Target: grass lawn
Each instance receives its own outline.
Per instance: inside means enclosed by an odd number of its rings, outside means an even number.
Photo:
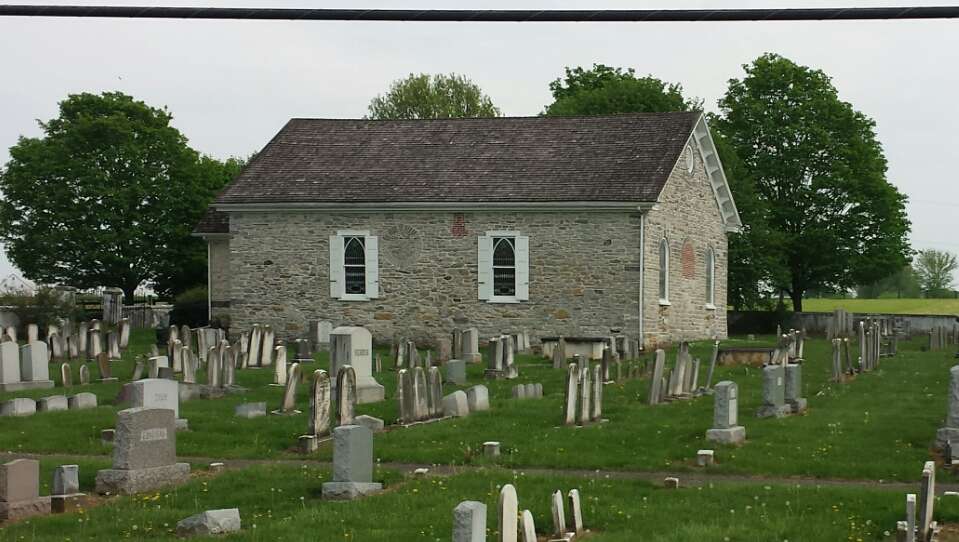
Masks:
[[[959,299],[911,299],[882,298],[878,299],[803,299],[803,311],[814,312],[831,312],[836,309],[841,308],[853,313],[879,313],[933,315],[959,315]]]
[[[698,448],[717,448],[717,473],[885,480],[915,480],[923,462],[930,458],[930,446],[945,415],[948,368],[956,362],[948,352],[920,353],[917,344],[903,343],[896,359],[883,359],[880,369],[842,386],[829,382],[829,346],[825,340],[810,340],[807,345],[803,387],[811,408],[806,415],[777,419],[757,419],[754,414],[761,402],[760,370],[743,367],[718,368],[714,382],[725,379],[737,381],[740,391],[740,423],[746,426],[748,443],[738,448],[717,447],[703,438],[712,421],[713,400],[710,396],[652,407],[645,405],[649,382],[644,378],[606,386],[603,415],[611,422],[582,428],[562,426],[563,374],[533,356],[519,356],[521,378],[514,381],[484,381],[480,364],[468,367],[470,383],[484,383],[490,387],[492,411],[410,428],[398,428],[376,436],[376,457],[381,462],[482,465],[481,444],[488,440],[500,440],[505,451],[500,463],[512,467],[537,467],[663,471],[691,471]],[[249,401],[267,401],[270,409],[279,405],[283,389],[269,386],[272,370],[239,370],[237,381],[250,391],[216,400],[192,400],[181,403],[181,416],[189,419],[191,431],[178,433],[178,454],[187,457],[266,459],[296,457],[296,438],[306,430],[306,415],[241,419],[233,417],[234,405]],[[98,394],[101,407],[92,410],[43,413],[23,418],[4,418],[0,424],[0,449],[8,451],[109,455],[111,449],[99,442],[100,429],[113,427],[118,407],[111,404],[120,385],[96,385],[83,388]],[[385,371],[376,377],[387,388],[387,402],[359,406],[357,410],[393,422],[397,417],[394,371]],[[540,400],[511,400],[510,387],[518,382],[542,382],[546,397]],[[65,392],[61,389],[3,394],[0,400],[22,395],[41,396]],[[147,350],[148,336],[136,332],[131,352]],[[132,363],[127,359],[117,364],[115,374],[129,379]],[[708,361],[710,344],[694,344],[693,355]],[[308,412],[307,385],[299,389],[297,408]],[[324,446],[314,457],[329,460],[332,455],[331,446]],[[325,362],[309,364],[309,371]],[[446,393],[456,388],[447,384]]]
[[[546,535],[552,525],[548,495],[557,489],[579,488],[582,494],[584,523],[593,533],[586,540],[612,542],[787,540],[791,541],[884,540],[902,515],[904,496],[896,492],[853,488],[742,484],[718,484],[669,490],[641,481],[536,476],[502,469],[485,469],[449,477],[405,478],[393,471],[378,469],[374,478],[385,482],[385,493],[348,503],[319,500],[320,485],[329,478],[329,471],[320,468],[262,465],[212,476],[195,470],[192,482],[179,488],[132,497],[118,497],[79,513],[34,518],[0,529],[0,542],[28,540],[173,540],[176,521],[207,509],[239,507],[244,531],[228,540],[270,541],[275,540],[330,540],[402,542],[449,541],[454,506],[465,499],[486,503],[489,540],[495,540],[498,492],[503,483],[515,484],[521,509],[531,509],[540,535]],[[959,499],[940,498],[936,514],[939,521],[959,521]],[[93,484],[82,465],[81,489],[89,491]],[[44,460],[44,475],[56,463]]]

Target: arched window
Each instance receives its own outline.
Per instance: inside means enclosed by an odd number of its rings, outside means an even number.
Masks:
[[[714,306],[715,302],[715,253],[711,247],[707,247],[705,260],[706,266],[705,274],[706,282],[706,304],[710,307]]]
[[[493,237],[493,296],[512,296],[516,295],[516,264],[514,238],[510,237]]]
[[[345,294],[366,294],[366,258],[365,241],[364,237],[356,236],[344,238],[344,260]]]
[[[668,240],[664,238],[661,242],[659,248],[659,294],[660,302],[664,303],[668,302],[669,292],[669,285],[668,281],[669,277],[669,247]]]

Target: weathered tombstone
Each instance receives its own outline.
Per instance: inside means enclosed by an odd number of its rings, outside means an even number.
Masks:
[[[613,362],[612,358],[613,356],[613,350],[611,346],[607,345],[603,348],[600,364],[601,370],[600,372],[601,382],[607,382],[611,380],[610,375],[610,368]]]
[[[427,381],[425,372],[422,367],[413,367],[412,374],[413,387],[412,388],[413,412],[415,420],[424,420],[429,418]]]
[[[938,447],[943,448],[950,441],[959,442],[959,364],[951,367],[950,372],[947,408],[947,414],[945,426],[938,430],[936,439]]]
[[[738,424],[738,387],[733,381],[723,381],[716,384],[714,396],[714,413],[713,428],[706,431],[706,440],[729,444],[742,444],[745,439],[745,428]]]
[[[68,404],[68,408],[71,410],[78,410],[94,408],[98,406],[97,396],[95,394],[87,392],[81,392],[67,398]]]
[[[181,520],[177,522],[175,532],[177,536],[183,538],[194,536],[222,535],[239,532],[241,528],[241,520],[238,508],[208,510]]]
[[[373,466],[373,434],[368,428],[357,425],[346,425],[337,427],[333,431],[333,478],[331,482],[327,482],[322,485],[322,498],[327,499],[353,499],[381,491],[383,484],[372,482]]]
[[[275,347],[276,360],[274,364],[274,376],[272,385],[275,386],[285,387],[287,379],[287,359],[286,348],[283,344]]]
[[[0,521],[14,520],[39,515],[49,514],[51,509],[50,497],[39,497],[39,461],[31,459],[17,459],[0,465]]]
[[[463,353],[463,334],[462,330],[458,329],[453,329],[451,335],[452,339],[451,340],[451,358],[462,359]]]
[[[696,392],[698,389],[699,374],[700,366],[700,362],[699,358],[695,358],[692,363],[691,376],[689,390],[691,392]]]
[[[36,412],[47,412],[68,410],[68,401],[66,396],[62,395],[55,395],[41,398],[36,400]]]
[[[443,392],[441,371],[439,367],[430,367],[427,373],[428,389],[427,393],[428,403],[428,409],[430,417],[438,417],[442,415],[442,404]]]
[[[523,535],[523,542],[537,542],[537,538],[533,515],[529,510],[523,510],[520,517],[521,521],[521,528]]]
[[[236,357],[237,353],[225,340],[221,342],[223,351],[223,359],[221,367],[221,386],[225,388],[234,386],[235,382],[235,371],[237,362]]]
[[[98,355],[97,360],[98,371],[100,376],[100,382],[112,382],[118,379],[112,376],[112,369],[109,357],[105,352],[102,352]]]
[[[165,367],[169,367],[169,358],[166,356],[154,356],[149,358],[148,359],[147,372],[148,378],[159,378],[159,369]]]
[[[183,371],[184,357],[183,359],[184,350],[184,346],[180,339],[177,339],[172,342],[167,352],[172,355],[168,358],[171,362],[171,366],[174,372],[179,373]],[[189,353],[189,347],[185,348]]]
[[[300,338],[295,341],[296,351],[294,360],[299,363],[313,362],[313,354],[309,340]]]
[[[253,324],[249,339],[248,354],[247,362],[249,367],[260,367],[261,337],[262,332],[259,324]]]
[[[564,424],[568,425],[572,425],[576,423],[576,411],[578,395],[578,385],[579,371],[577,363],[573,362],[567,366],[564,406]]]
[[[762,394],[763,404],[757,412],[757,417],[782,417],[788,415],[792,409],[785,402],[785,373],[783,365],[768,365],[763,368],[763,377]]]
[[[67,346],[66,351],[68,359],[78,359],[79,357],[80,350],[78,347],[78,336],[72,335],[67,337]]]
[[[17,389],[51,388],[55,385],[49,377],[49,359],[47,345],[45,342],[35,341],[24,345],[20,349],[20,376],[23,384]]]
[[[62,386],[66,388],[72,387],[72,374],[71,367],[69,363],[63,363],[60,368],[61,372],[61,378]]]
[[[48,349],[53,360],[58,361],[63,359],[64,355],[61,344],[59,334],[54,332],[49,335],[47,339]]]
[[[119,337],[117,332],[112,331],[107,334],[107,351],[109,358],[113,360],[117,360],[121,359],[121,355],[119,343]]]
[[[79,384],[82,386],[90,384],[90,379],[89,366],[85,363],[80,365],[79,372]]]
[[[566,362],[566,343],[565,338],[560,336],[557,343],[553,348],[552,353],[552,365],[554,369],[562,368]]]
[[[269,324],[263,326],[261,341],[261,350],[260,354],[259,365],[264,367],[269,366],[273,363],[273,357],[275,345],[275,332]]]
[[[239,418],[250,419],[258,417],[266,416],[267,412],[266,402],[255,402],[253,403],[245,403],[237,405],[234,409],[234,415]]]
[[[330,379],[326,371],[318,369],[314,371],[310,399],[310,417],[308,427],[308,434],[317,437],[324,436],[330,433],[331,417],[331,384]]]
[[[189,463],[177,463],[175,442],[176,436],[174,411],[170,409],[156,409],[137,407],[117,412],[117,424],[114,441],[113,468],[97,471],[96,490],[99,494],[128,495],[155,490],[163,487],[188,481],[190,469]]]
[[[179,383],[174,380],[159,378],[149,378],[140,380],[124,385],[130,387],[129,399],[133,408],[168,409],[174,411],[175,424],[184,425],[186,420],[179,420]]]
[[[500,492],[498,507],[498,527],[501,542],[517,542],[518,518],[518,501],[515,488],[512,484],[504,484]]]
[[[331,322],[323,320],[314,322],[311,325],[312,338],[316,348],[318,351],[328,350],[330,346],[330,336],[334,328]]]
[[[501,339],[498,337],[491,337],[488,343],[488,353],[487,368],[484,374],[489,378],[501,378],[504,374],[503,351],[501,344]]]
[[[580,495],[578,489],[571,489],[568,494],[569,507],[570,511],[570,521],[573,532],[577,535],[582,534],[584,530],[584,526],[582,516]]]
[[[906,494],[906,525],[905,542],[916,542],[916,536],[917,498],[916,494]]]
[[[479,332],[477,328],[473,327],[463,331],[463,348],[462,359],[469,363],[482,363],[482,356],[479,350]]]
[[[556,538],[563,538],[567,536],[567,531],[564,507],[564,497],[561,490],[556,490],[551,497],[551,507],[553,522],[553,533]]]
[[[511,335],[505,336],[505,343],[501,340],[505,350],[504,355],[505,364],[504,368],[505,372],[505,378],[510,379],[519,377],[518,368],[515,364],[515,355],[516,347],[515,338]]]
[[[580,425],[585,425],[590,422],[592,409],[591,400],[591,372],[588,362],[583,362],[582,366],[579,366],[578,383],[578,387],[579,395],[578,399],[579,405],[578,420]]]
[[[17,343],[13,341],[8,341],[4,342],[0,342],[0,391],[13,391],[20,389],[21,383],[20,358],[20,351]]]
[[[517,399],[522,399],[526,398],[526,389],[525,385],[519,384],[511,388],[511,394],[512,398]]]
[[[55,468],[51,496],[51,508],[53,513],[63,513],[69,511],[79,510],[82,506],[85,495],[79,491],[79,469],[78,465],[62,465]]]
[[[287,377],[287,381],[281,405],[279,409],[273,411],[272,414],[279,415],[287,415],[300,414],[301,412],[295,409],[296,388],[300,378],[299,367],[299,363],[293,363],[290,367]]]
[[[935,496],[935,472],[936,466],[934,461],[929,461],[924,464],[919,499],[918,533],[920,540],[925,541],[930,540],[933,529],[933,520]]]
[[[0,416],[6,416],[19,417],[30,416],[36,413],[37,409],[37,405],[35,400],[28,398],[16,398],[3,402],[0,406]]]
[[[791,363],[786,365],[785,370],[785,376],[784,397],[786,404],[790,407],[792,414],[798,414],[804,412],[807,407],[807,400],[802,396],[802,365]]]
[[[128,348],[130,335],[130,322],[128,318],[124,318],[120,321],[119,328],[119,332],[118,345],[119,349],[124,350]]]
[[[369,331],[365,328],[353,326],[345,326],[334,329],[329,336],[330,346],[330,365],[331,371],[337,371],[339,366],[346,365],[351,365],[356,373],[356,382],[357,404],[364,404],[382,401],[385,397],[385,388],[376,381],[372,372],[372,337]]]
[[[400,369],[397,374],[397,396],[399,407],[399,418],[401,423],[412,423],[415,419],[413,400],[413,388],[412,375],[408,369]]]
[[[336,426],[353,425],[355,416],[356,394],[356,379],[355,370],[349,365],[343,365],[338,368],[336,391],[335,399],[336,403]]]
[[[470,411],[468,397],[466,393],[461,390],[457,390],[442,398],[442,415],[448,417],[464,417],[469,415]]]
[[[466,383],[467,379],[466,374],[466,365],[465,361],[457,359],[451,359],[445,365],[446,377],[445,381],[451,383],[458,385],[462,385]]]
[[[444,364],[452,358],[452,346],[449,338],[443,337],[438,337],[434,340],[436,341],[437,355],[437,360],[440,364]]]
[[[486,542],[486,505],[480,502],[474,501],[465,501],[458,504],[453,511],[453,523],[452,542]]]
[[[661,382],[663,377],[663,373],[665,365],[665,352],[661,349],[656,349],[655,358],[648,401],[650,405],[655,405],[660,403],[662,399],[661,394]]]
[[[470,412],[484,411],[489,410],[489,395],[488,388],[484,385],[471,386],[466,392],[468,405]]]
[[[27,343],[35,342],[39,340],[39,326],[34,323],[28,323],[26,328],[27,332]]]
[[[374,357],[373,372],[379,373],[383,371],[382,361],[382,357],[380,353],[376,353]]]
[[[91,329],[89,338],[87,355],[89,359],[95,359],[99,353],[103,351],[101,332],[97,329]]]
[[[206,373],[207,381],[207,385],[211,388],[221,388],[221,378],[222,374],[221,365],[223,358],[220,348],[216,346],[210,346],[206,355],[207,365],[207,369]]]
[[[196,382],[197,366],[199,362],[198,358],[192,355],[192,354],[187,347],[182,347],[183,365],[183,382],[186,384],[195,384]]]

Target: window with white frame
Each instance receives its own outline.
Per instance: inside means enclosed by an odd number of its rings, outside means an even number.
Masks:
[[[378,297],[378,238],[365,231],[342,230],[330,236],[330,293],[333,298],[344,300],[366,300]]]
[[[715,253],[711,247],[707,247],[706,254],[706,271],[705,275],[706,281],[706,304],[707,308],[713,308],[715,305]]]
[[[664,238],[661,241],[659,247],[659,300],[661,304],[669,304],[669,245],[668,240]]]
[[[514,231],[491,231],[478,238],[478,291],[479,299],[491,302],[507,303],[528,300],[529,274],[529,238]]]

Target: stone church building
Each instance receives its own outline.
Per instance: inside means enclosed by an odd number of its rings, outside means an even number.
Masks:
[[[367,327],[379,342],[401,335],[425,340],[461,327],[477,327],[484,336],[527,329],[534,341],[541,336],[603,337],[614,333],[639,338],[647,348],[661,342],[726,337],[727,235],[742,226],[703,114],[697,111],[596,117],[457,119],[396,121],[292,119],[218,196],[193,233],[208,240],[211,314],[236,329],[248,329],[253,323],[271,324],[281,337],[303,336],[311,319]]]

